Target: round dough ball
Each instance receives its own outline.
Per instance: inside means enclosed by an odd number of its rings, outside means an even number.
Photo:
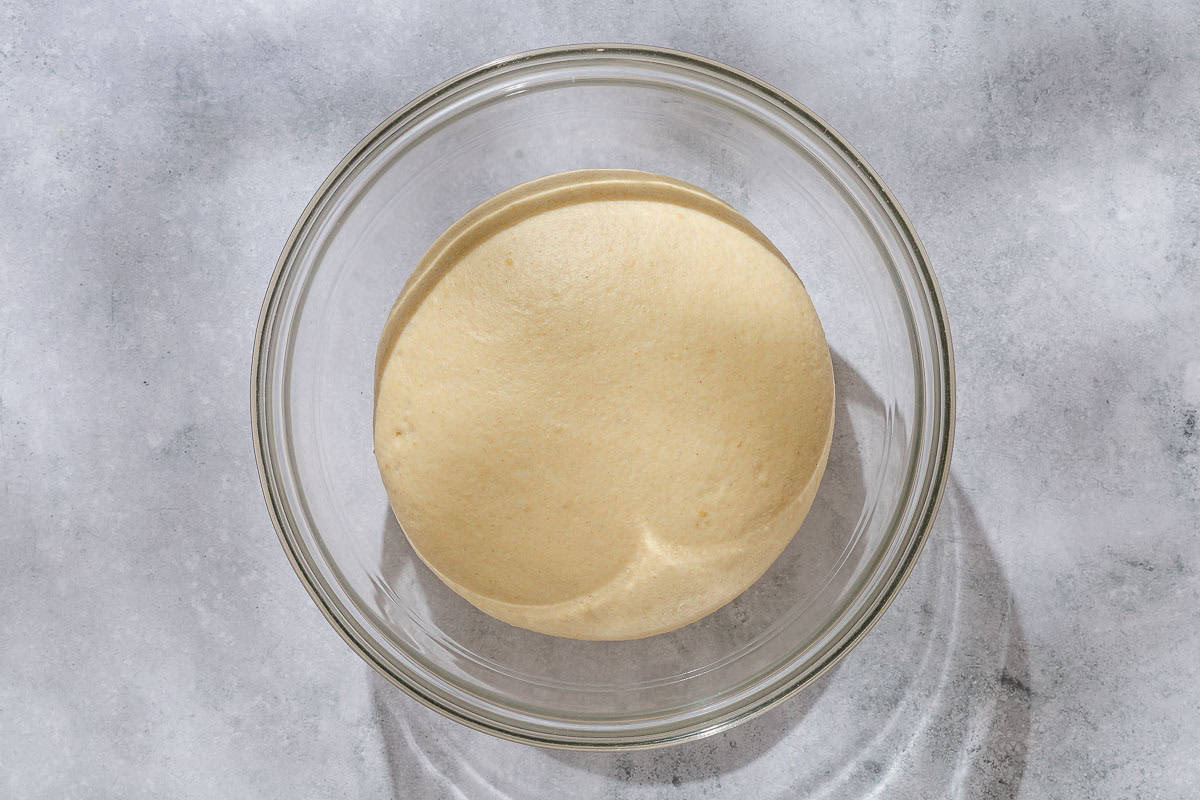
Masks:
[[[550,176],[506,191],[467,214],[432,245],[391,310],[378,350],[374,418],[375,454],[395,515],[419,556],[451,589],[488,614],[526,629],[580,639],[630,639],[666,632],[711,613],[750,586],[784,549],[810,508],[829,453],[835,392],[830,354],[817,316],[803,285],[771,243],[735,210],[695,187],[653,174],[621,170],[589,170]]]

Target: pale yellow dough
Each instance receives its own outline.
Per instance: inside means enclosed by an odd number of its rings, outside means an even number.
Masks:
[[[830,356],[819,321],[803,285],[768,240],[730,207],[695,187],[653,174],[620,170],[589,170],[550,176],[506,191],[469,213],[433,244],[391,310],[377,353],[374,428],[375,453],[393,510],[417,553],[448,586],[486,613],[522,628],[579,639],[631,639],[666,632],[705,616],[748,588],[781,553],[810,507],[829,454],[835,389]]]

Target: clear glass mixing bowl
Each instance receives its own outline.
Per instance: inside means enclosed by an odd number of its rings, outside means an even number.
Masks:
[[[511,56],[452,79],[398,111],[355,147],[323,184],[292,231],[267,291],[257,332],[252,379],[253,433],[263,489],[274,524],[297,573],[332,624],[368,663],[415,698],[458,721],[500,736],[543,745],[588,748],[651,747],[709,734],[751,717],[799,690],[849,651],[884,610],[915,563],[947,477],[953,427],[953,371],[949,333],[936,282],[914,231],[879,177],[827,124],[785,94],[741,72],[694,56],[644,46],[565,46]],[[551,637],[511,627],[482,614],[441,584],[416,558],[390,511],[371,451],[373,350],[390,305],[422,253],[445,228],[480,201],[534,177],[587,167],[630,168],[665,174],[696,185],[731,203],[766,234],[799,272],[821,316],[834,359],[838,399],[830,463],[811,513],[783,555],[753,587],[715,614],[675,632],[630,642],[582,642]]]

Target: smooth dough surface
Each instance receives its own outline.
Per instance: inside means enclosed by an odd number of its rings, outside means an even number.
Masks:
[[[733,209],[699,189],[658,175],[624,170],[588,170],[550,176],[506,191],[468,213],[432,245],[391,310],[377,354],[374,428],[375,456],[395,515],[419,556],[452,589],[485,612],[519,627],[579,639],[629,639],[667,632],[715,611],[751,585],[782,552],[811,506],[829,452],[835,392],[830,356],[818,318],[803,285],[769,241]]]

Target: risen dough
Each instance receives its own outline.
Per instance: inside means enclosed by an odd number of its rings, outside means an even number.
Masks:
[[[377,352],[374,449],[393,510],[419,556],[450,588],[487,613],[522,628],[581,639],[633,639],[678,628],[721,607],[753,583],[781,552],[808,512],[827,459],[832,427],[834,389],[830,356],[816,313],[801,282],[767,239],[727,205],[696,188],[649,172],[590,170],[546,177],[502,193],[466,215],[432,245],[392,309]]]

